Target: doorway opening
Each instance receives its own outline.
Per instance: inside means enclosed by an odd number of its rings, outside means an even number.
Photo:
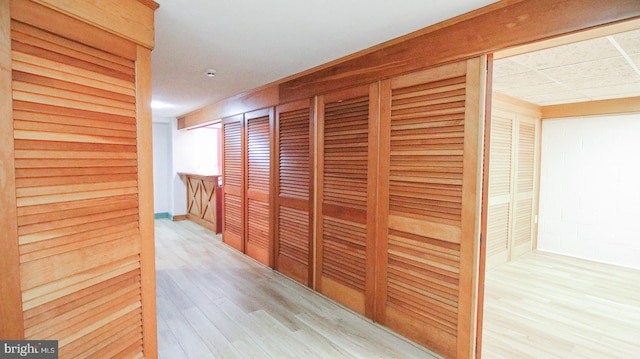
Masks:
[[[640,196],[640,189],[632,183],[640,183],[640,144],[640,37],[640,24],[635,21],[503,51],[494,55],[487,222],[486,263],[482,342],[484,357],[634,357],[640,355],[640,297],[640,227],[633,223],[640,213],[633,199]]]

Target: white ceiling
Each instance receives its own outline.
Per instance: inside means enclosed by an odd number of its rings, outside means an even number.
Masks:
[[[523,54],[494,61],[494,75],[493,90],[542,106],[557,104],[640,96],[640,30],[636,30]]]
[[[154,117],[176,117],[231,96],[275,81],[431,25],[495,2],[495,0],[328,0],[312,2],[297,0],[156,0],[161,6],[156,12],[156,46],[152,53],[153,101],[165,103],[167,107],[153,109]],[[216,69],[217,75],[211,78],[205,76],[206,69]]]

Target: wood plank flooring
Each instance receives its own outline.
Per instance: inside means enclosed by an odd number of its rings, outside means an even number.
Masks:
[[[538,252],[529,254],[486,273],[483,348],[483,358],[618,358],[625,359],[640,358],[640,271],[552,254]]]
[[[392,358],[437,358],[439,357],[338,305],[322,296],[239,253],[221,243],[220,238],[207,229],[189,221],[173,222],[167,219],[157,219],[156,226],[157,300],[159,357],[168,359],[185,358]]]

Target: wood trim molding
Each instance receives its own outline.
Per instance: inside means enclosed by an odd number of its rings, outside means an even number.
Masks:
[[[508,110],[516,110],[520,113],[530,116],[538,118],[541,116],[542,107],[532,103],[516,98],[497,92],[493,92],[491,96],[492,100],[492,104],[500,103],[500,108]]]
[[[569,117],[590,116],[618,114],[631,113],[640,113],[640,97],[629,97],[627,98],[582,102],[567,104],[544,106],[541,108],[542,114],[542,119],[565,118]]]
[[[127,39],[150,49],[154,48],[154,11],[159,5],[153,1],[149,0],[96,0],[92,1],[64,0],[32,0],[38,3],[70,16]]]
[[[136,67],[136,96],[138,168],[139,225],[141,240],[140,250],[141,276],[142,325],[143,335],[143,350],[145,357],[156,358],[158,354],[157,341],[156,295],[155,272],[154,212],[153,191],[152,144],[152,115],[150,106],[151,100],[151,50],[138,45]]]
[[[13,119],[12,110],[12,75],[10,2],[3,0],[0,4],[0,94],[0,142],[2,146],[0,153],[0,229],[0,251],[2,255],[0,262],[0,322],[0,339],[24,339],[24,329],[20,272],[16,202]]]
[[[178,129],[184,129],[196,127],[206,124],[218,122],[220,119],[252,111],[269,107],[273,107],[279,104],[279,95],[277,86],[267,86],[252,90],[204,107],[200,109],[187,114],[178,118]]]
[[[475,11],[476,16],[444,28],[440,28],[361,56],[347,60],[331,67],[302,76],[279,85],[280,101],[290,101],[319,94],[349,86],[353,86],[436,65],[481,55],[514,46],[551,38],[585,29],[625,20],[640,16],[640,2],[633,0],[615,0],[604,2],[597,0],[526,0],[511,3],[506,6],[487,12],[486,8]]]
[[[32,1],[22,0],[11,0],[11,15],[12,19],[23,22],[44,30],[55,33],[67,38],[125,58],[131,60],[136,60],[136,44],[108,31],[95,27],[83,20],[69,16],[63,13],[58,12],[55,8],[39,4]],[[106,13],[110,11],[105,9],[101,13]]]

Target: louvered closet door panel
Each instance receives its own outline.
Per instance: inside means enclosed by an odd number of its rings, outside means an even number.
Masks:
[[[322,152],[319,161],[320,189],[321,218],[318,222],[318,241],[317,280],[316,287],[320,292],[362,314],[373,315],[367,311],[367,298],[374,299],[368,292],[373,286],[371,275],[368,271],[367,265],[371,258],[372,246],[368,246],[368,238],[374,237],[367,231],[376,227],[368,211],[370,189],[375,192],[371,186],[369,164],[371,153],[378,146],[370,140],[375,137],[375,120],[370,119],[377,114],[372,113],[370,96],[378,97],[366,86],[351,90],[321,97],[319,101],[320,113],[318,126],[321,130],[319,147]]]
[[[486,265],[488,269],[508,261],[510,250],[510,224],[512,205],[511,201],[512,191],[512,170],[513,134],[515,130],[513,114],[494,109],[492,110],[491,129],[489,179],[489,200],[487,218],[487,254]]]
[[[476,230],[479,220],[476,216],[481,191],[477,184],[478,166],[481,162],[480,82],[482,63],[478,58],[437,68],[387,81],[382,84],[380,202],[381,225],[380,230],[378,292],[377,320],[394,330],[447,357],[469,357],[471,352],[474,304],[473,273],[478,269],[473,265],[479,236]]]
[[[290,104],[278,106],[276,120],[277,146],[276,162],[278,167],[276,175],[277,181],[277,193],[275,243],[275,269],[288,276],[306,285],[311,285],[312,273],[312,203],[313,157],[313,124],[311,120],[310,100],[306,100]]]
[[[239,250],[244,252],[244,220],[245,216],[244,211],[244,174],[245,158],[243,134],[243,118],[242,115],[225,119],[222,126],[223,132],[223,217],[222,237],[223,242]]]
[[[12,21],[13,105],[18,226],[25,333],[25,339],[58,339],[60,358],[105,357],[127,350],[131,357],[142,355],[142,334],[140,264],[141,235],[139,228],[135,62],[69,40],[20,22]]]
[[[270,200],[271,122],[271,109],[245,114],[247,130],[247,206],[247,233],[245,245],[245,253],[255,259],[266,265],[271,265],[271,255],[272,243],[270,225]]]
[[[519,116],[517,124],[517,161],[515,165],[517,175],[515,182],[514,208],[512,232],[512,258],[531,251],[533,243],[534,231],[535,201],[537,169],[536,171],[537,155],[538,120],[523,116]]]

